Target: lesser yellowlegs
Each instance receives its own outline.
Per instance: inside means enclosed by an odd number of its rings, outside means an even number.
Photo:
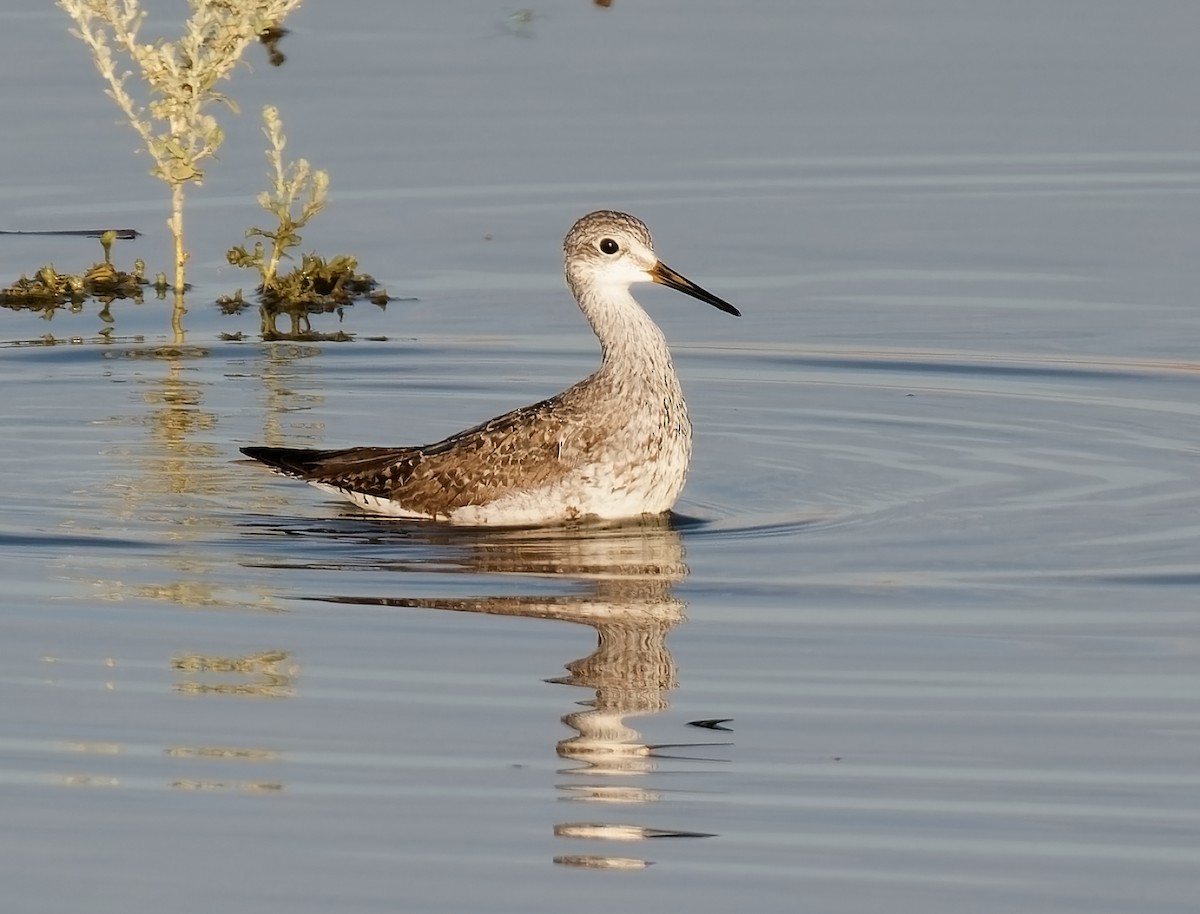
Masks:
[[[692,430],[680,384],[663,334],[628,291],[631,283],[651,281],[676,289],[735,316],[741,312],[663,264],[656,256],[647,226],[633,216],[613,211],[597,211],[579,219],[564,239],[564,267],[568,285],[601,344],[602,364],[595,373],[552,398],[507,413],[434,444],[410,447],[356,447],[328,450],[246,446],[242,452],[281,473],[295,477],[374,512],[397,517],[434,519],[469,525],[519,525],[550,524],[587,517],[619,519],[666,512],[675,504],[686,480],[692,445]]]

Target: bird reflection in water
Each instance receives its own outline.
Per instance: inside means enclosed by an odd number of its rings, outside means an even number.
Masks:
[[[674,596],[671,589],[688,574],[678,521],[666,516],[619,524],[556,528],[428,532],[418,537],[431,546],[450,549],[461,572],[479,575],[513,574],[537,577],[542,590],[547,577],[570,584],[566,592],[528,596],[508,594],[461,599],[418,597],[326,596],[323,601],[540,618],[588,625],[597,632],[597,647],[590,655],[566,664],[567,675],[549,681],[589,689],[595,693],[562,719],[575,733],[556,744],[559,757],[578,763],[559,772],[570,779],[558,785],[569,801],[627,807],[664,801],[665,794],[637,780],[661,769],[664,762],[688,751],[684,744],[672,745],[669,754],[648,743],[626,718],[662,712],[669,707],[668,695],[678,684],[676,664],[665,642],[669,631],[684,619],[685,603]],[[553,833],[562,838],[629,842],[655,837],[708,837],[703,833],[609,821],[569,821],[556,824]],[[639,868],[651,862],[642,858],[601,854],[564,854],[553,859],[561,865],[603,868]],[[439,567],[446,569],[447,555],[437,555]]]

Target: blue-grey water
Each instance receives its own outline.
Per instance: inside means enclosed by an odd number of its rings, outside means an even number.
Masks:
[[[1200,391],[1197,230],[1200,177],[1199,8],[1190,3],[711,3],[401,4],[310,2],[289,21],[281,69],[256,47],[228,87],[244,114],[220,113],[229,139],[188,206],[191,293],[180,340],[164,302],[0,313],[0,883],[8,912],[613,911],[1194,912],[1200,883]],[[553,393],[592,370],[599,353],[561,281],[559,241],[575,217],[598,207],[629,209],[649,222],[665,262],[743,309],[737,320],[658,287],[635,290],[672,341],[698,435],[691,479],[672,521],[561,531],[468,531],[379,520],[238,459],[237,446],[421,443]],[[138,227],[113,258],[167,271],[166,196],[57,7],[26,0],[2,12],[0,230]],[[258,110],[278,104],[293,156],[331,172],[333,202],[304,232],[304,250],[353,253],[396,299],[314,317],[313,330],[351,338],[263,343],[256,311],[226,316],[213,302],[255,281],[223,258],[264,215],[253,199],[266,183]],[[79,272],[101,256],[92,240],[0,235],[0,281],[47,264]],[[174,9],[153,5],[148,30],[175,35]]]

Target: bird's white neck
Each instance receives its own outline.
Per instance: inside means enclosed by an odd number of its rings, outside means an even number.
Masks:
[[[666,373],[674,375],[670,353],[663,333],[630,293],[627,287],[617,286],[578,288],[572,285],[580,307],[600,342],[605,368],[632,374],[646,374],[652,377],[661,377]]]

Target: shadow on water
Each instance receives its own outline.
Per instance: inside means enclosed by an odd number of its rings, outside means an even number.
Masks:
[[[654,777],[668,772],[667,763],[713,761],[710,750],[721,743],[649,744],[627,719],[660,713],[669,708],[669,695],[678,685],[678,669],[665,640],[674,627],[684,621],[685,603],[672,594],[673,587],[688,575],[680,527],[694,527],[697,523],[668,517],[623,524],[587,525],[556,529],[467,530],[424,524],[381,523],[358,517],[332,523],[266,521],[249,528],[251,535],[317,539],[323,554],[329,545],[346,547],[339,561],[276,563],[268,566],[363,572],[363,546],[370,551],[369,567],[375,571],[463,573],[481,590],[496,581],[495,592],[456,597],[397,595],[391,584],[386,595],[315,594],[301,599],[325,603],[535,618],[586,625],[596,631],[596,648],[587,656],[565,663],[566,675],[547,681],[591,692],[561,719],[574,733],[556,744],[557,755],[572,764],[560,771],[565,780],[557,786],[567,801],[596,808],[633,808],[662,802],[672,794],[655,786]],[[556,837],[606,842],[668,837],[706,837],[711,835],[596,817],[556,823]],[[602,868],[637,868],[650,864],[645,858],[598,853],[556,855],[556,864]],[[389,551],[402,545],[405,555],[397,556]],[[514,575],[529,584],[514,586]]]

